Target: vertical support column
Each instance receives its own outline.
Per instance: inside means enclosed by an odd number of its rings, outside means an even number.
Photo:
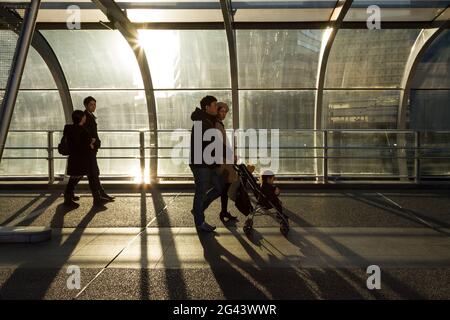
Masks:
[[[33,36],[38,12],[40,4],[40,0],[33,0],[30,5],[26,10],[23,26],[18,41],[14,56],[2,106],[0,113],[0,160],[2,157],[3,153],[16,101],[29,49]]]
[[[47,148],[48,158],[48,170],[49,180],[49,184],[53,184],[55,179],[54,166],[54,146],[53,131],[49,131],[48,133],[47,131],[47,144],[48,150]]]
[[[328,132],[327,130],[323,130],[323,174],[323,183],[327,183],[328,181]]]
[[[420,151],[421,145],[421,135],[420,131],[415,131],[415,152],[414,154],[415,158],[414,162],[415,166],[414,165],[415,175],[415,183],[420,184],[421,180],[421,167],[420,169],[421,164],[420,160],[421,154],[421,149]]]
[[[220,0],[220,3],[222,11],[227,39],[229,52],[230,66],[231,81],[232,99],[232,115],[233,119],[232,123],[235,130],[239,128],[239,104],[238,81],[238,65],[237,61],[236,38],[235,31],[233,27],[234,20],[231,2],[230,0]],[[234,144],[234,150],[236,154],[236,145]]]

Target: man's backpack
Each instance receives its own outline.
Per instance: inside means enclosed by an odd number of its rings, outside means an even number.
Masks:
[[[68,156],[70,152],[68,145],[67,138],[64,134],[59,144],[58,145],[58,151],[61,155]]]

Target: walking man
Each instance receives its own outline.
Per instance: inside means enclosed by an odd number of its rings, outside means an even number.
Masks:
[[[94,202],[94,207],[102,207],[106,200],[102,200],[97,190],[95,182],[89,170],[89,160],[94,149],[94,140],[89,134],[83,126],[86,120],[86,116],[82,110],[75,110],[72,115],[73,124],[67,124],[64,128],[64,136],[66,139],[68,147],[70,151],[68,158],[67,174],[71,176],[70,177],[64,193],[64,203],[66,206],[77,207],[80,205],[74,201],[79,201],[79,197],[75,196],[74,193],[75,188],[84,175],[87,175]]]
[[[98,193],[101,200],[114,201],[114,197],[107,194],[106,193],[101,184],[99,176],[100,172],[97,162],[97,154],[98,150],[101,146],[101,141],[98,135],[96,119],[94,113],[96,109],[96,100],[91,96],[89,96],[84,99],[83,103],[85,108],[86,121],[84,127],[87,131],[91,138],[95,139],[94,142],[94,148],[89,159],[89,170],[92,176],[94,182],[95,192]]]
[[[205,161],[204,152],[210,143],[214,143],[214,138],[209,141],[204,141],[204,135],[207,130],[217,130],[220,137],[220,132],[216,129],[217,113],[217,99],[212,96],[205,96],[200,102],[200,108],[196,108],[190,117],[194,122],[191,133],[190,166],[193,173],[195,184],[195,193],[192,212],[194,216],[194,220],[198,231],[209,232],[213,232],[216,227],[212,226],[205,222],[204,212],[213,201],[221,195],[223,188],[223,179],[218,173],[216,169],[219,165],[216,161]]]

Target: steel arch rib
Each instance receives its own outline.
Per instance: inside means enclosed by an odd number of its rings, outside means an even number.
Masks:
[[[97,6],[108,18],[111,23],[119,30],[131,47],[136,57],[144,84],[149,119],[150,139],[150,144],[154,147],[155,155],[157,155],[158,145],[157,118],[156,109],[156,102],[154,94],[152,79],[148,62],[144,49],[139,44],[139,35],[137,30],[133,25],[128,18],[114,0],[92,0]],[[157,157],[152,164],[152,157],[150,160],[150,176],[152,181],[156,181],[157,177],[157,170],[158,164]]]
[[[42,58],[47,66],[54,80],[61,99],[66,122],[69,123],[71,120],[71,114],[73,110],[73,105],[68,84],[64,73],[60,63],[55,53],[46,39],[38,30],[35,30],[33,36],[31,45],[38,53]],[[8,21],[10,25],[12,22],[16,27],[22,23],[22,18],[16,13],[2,8],[0,11],[0,19]],[[18,28],[14,28],[11,25],[11,30],[19,34]]]
[[[338,31],[343,22],[344,19],[354,0],[339,0],[330,18],[330,28],[326,30],[327,34],[324,35],[325,37],[323,41],[319,58],[316,86],[316,93],[314,113],[314,130],[322,130],[322,107],[325,78],[328,61],[332,46]]]
[[[406,129],[406,115],[413,81],[416,69],[421,59],[433,42],[449,25],[450,21],[444,21],[439,28],[425,29],[421,30],[412,48],[406,64],[400,87],[402,89],[398,108],[397,129]],[[450,12],[450,9],[446,8],[446,12]]]
[[[231,1],[229,0],[220,0],[220,3],[223,16],[225,29],[226,33],[229,52],[230,66],[231,83],[232,99],[233,123],[233,128],[238,130],[239,126],[239,110],[238,75],[237,50],[236,49],[236,36],[235,31],[233,27],[234,23],[234,20],[232,12]]]

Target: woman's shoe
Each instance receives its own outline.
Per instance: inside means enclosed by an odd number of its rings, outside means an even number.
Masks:
[[[227,221],[237,220],[237,217],[231,215],[230,212],[221,212],[219,218],[220,216],[220,220],[224,223],[226,222],[225,219],[226,217],[227,219]]]

